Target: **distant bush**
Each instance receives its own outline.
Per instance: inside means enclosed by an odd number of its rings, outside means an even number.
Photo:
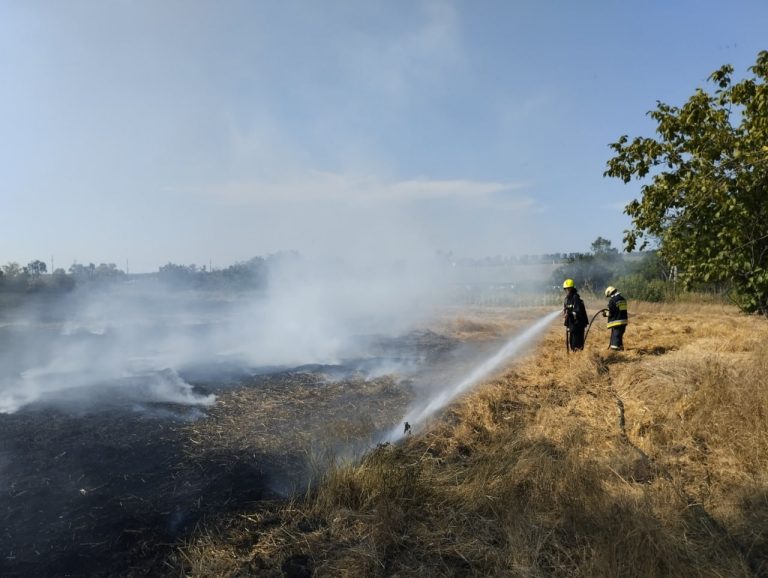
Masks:
[[[74,286],[76,282],[61,269],[54,271],[52,275],[48,275],[46,264],[36,259],[24,267],[15,262],[10,262],[0,268],[0,292],[7,293],[28,294],[45,292],[50,293],[60,293],[70,291]]]
[[[646,279],[640,274],[636,273],[623,276],[616,279],[612,282],[626,298],[630,299],[654,302],[659,302],[675,299],[675,294],[668,282],[658,279]]]
[[[617,249],[611,247],[611,242],[599,236],[592,244],[592,253],[575,253],[568,257],[565,263],[554,272],[551,278],[552,284],[559,286],[566,279],[573,279],[578,288],[599,293],[608,283],[613,276],[626,270],[626,265]]]

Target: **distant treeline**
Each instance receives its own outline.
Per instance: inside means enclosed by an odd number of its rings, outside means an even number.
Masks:
[[[682,284],[678,282],[678,275],[683,272],[665,262],[657,251],[651,251],[629,258],[619,253],[617,249],[612,247],[609,240],[599,237],[591,244],[592,251],[587,253],[579,253],[567,259],[565,263],[554,272],[551,279],[553,286],[561,287],[564,279],[572,278],[579,289],[602,296],[604,289],[609,285],[617,287],[627,298],[655,302],[680,299],[690,292],[683,290]],[[724,283],[707,283],[703,281],[692,285],[691,290],[696,293],[706,293],[711,295],[726,296],[730,288]]]
[[[216,270],[205,266],[170,263],[161,266],[156,273],[128,275],[113,263],[72,264],[67,271],[59,267],[49,274],[45,262],[38,260],[32,261],[25,266],[12,262],[0,267],[0,291],[8,293],[67,292],[79,286],[96,286],[151,278],[172,289],[224,290],[258,290],[266,286],[270,270],[278,264],[303,259],[297,252],[281,252],[264,257],[256,257]],[[601,295],[607,285],[617,286],[628,298],[650,301],[678,299],[683,291],[677,284],[678,272],[676,268],[665,263],[656,251],[626,255],[611,246],[611,241],[599,237],[592,243],[590,253],[559,253],[513,257],[491,257],[475,259],[461,259],[448,252],[437,252],[438,259],[453,267],[457,266],[473,269],[527,265],[559,265],[550,278],[551,287],[559,288],[566,277],[573,279],[580,290]],[[514,280],[514,292],[540,292],[545,281]],[[727,293],[728,286],[703,282],[694,287],[695,291],[721,295]]]
[[[12,262],[0,267],[0,291],[19,293],[54,292],[68,292],[79,286],[93,286],[132,281],[138,279],[156,279],[161,283],[173,289],[214,289],[223,288],[240,290],[257,289],[265,286],[270,267],[288,260],[298,260],[302,258],[295,252],[282,252],[264,257],[255,257],[244,262],[239,262],[225,268],[212,270],[204,266],[175,264],[170,262],[160,268],[156,273],[131,275],[120,269],[113,263],[90,264],[86,265],[75,263],[67,271],[59,267],[49,274],[46,263],[39,260],[32,261],[25,266]]]
[[[266,284],[269,271],[277,265],[286,262],[303,260],[297,252],[280,252],[266,257],[255,257],[243,262],[239,262],[222,269],[211,269],[204,266],[174,264],[170,262],[159,268],[157,275],[159,280],[170,287],[179,288],[208,289],[262,289]]]
[[[567,262],[578,257],[582,253],[561,253],[531,254],[506,256],[500,255],[474,258],[460,257],[456,256],[452,251],[437,251],[438,258],[457,266],[472,267],[492,267],[520,265],[555,264]]]
[[[44,291],[66,292],[74,288],[77,282],[76,276],[72,273],[68,274],[64,269],[57,268],[49,276],[46,263],[39,260],[33,260],[24,267],[15,262],[10,262],[0,268],[0,291],[9,292],[18,292],[22,293]],[[95,269],[96,265],[90,264]]]

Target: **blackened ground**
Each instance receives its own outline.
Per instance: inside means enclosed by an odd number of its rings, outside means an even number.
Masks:
[[[412,397],[407,382],[387,376],[368,378],[365,364],[352,367],[306,366],[301,371],[251,372],[213,368],[212,374],[185,375],[200,394],[216,393],[219,399],[213,407],[203,409],[165,404],[146,404],[139,406],[125,398],[106,408],[102,404],[80,407],[31,405],[14,414],[0,414],[0,577],[70,576],[156,576],[174,572],[165,560],[202,524],[231,512],[251,511],[272,501],[281,500],[307,483],[308,447],[321,440],[329,445],[362,439],[377,430],[388,430],[403,414]],[[455,344],[436,334],[427,332],[382,343],[374,364],[411,357],[418,367],[443,359]],[[285,571],[294,576],[304,565],[297,559]]]
[[[99,576],[159,574],[170,546],[185,537],[202,517],[244,507],[250,502],[278,498],[268,488],[271,471],[292,461],[290,456],[248,455],[211,456],[191,464],[184,459],[181,429],[186,423],[183,408],[162,408],[161,413],[145,414],[116,409],[77,416],[52,410],[34,409],[0,417],[0,576]]]

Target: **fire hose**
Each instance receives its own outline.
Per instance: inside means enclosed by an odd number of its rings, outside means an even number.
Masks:
[[[586,345],[587,338],[589,334],[589,330],[591,329],[592,324],[597,317],[599,315],[603,313],[609,311],[607,310],[609,309],[606,308],[599,310],[591,319],[586,331],[584,339],[584,344]]]
[[[608,309],[604,308],[595,313],[589,323],[586,330],[583,343],[586,345],[587,338],[592,325],[595,319],[601,314],[608,311]],[[566,349],[567,353],[570,353],[570,329],[566,328],[565,338],[566,344]]]

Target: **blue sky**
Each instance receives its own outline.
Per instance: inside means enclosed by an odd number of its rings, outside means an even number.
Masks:
[[[720,2],[702,0],[656,1],[308,1],[0,0],[0,263],[38,259],[66,268],[74,262],[111,262],[148,272],[167,262],[223,265],[281,250],[297,250],[310,256],[430,254],[438,249],[465,256],[584,251],[599,234],[619,246],[628,221],[621,210],[640,187],[602,178],[611,143],[623,134],[649,136],[654,128],[645,114],[658,100],[679,105],[719,66],[730,62],[743,77],[759,51],[768,48],[768,3],[761,0]]]

